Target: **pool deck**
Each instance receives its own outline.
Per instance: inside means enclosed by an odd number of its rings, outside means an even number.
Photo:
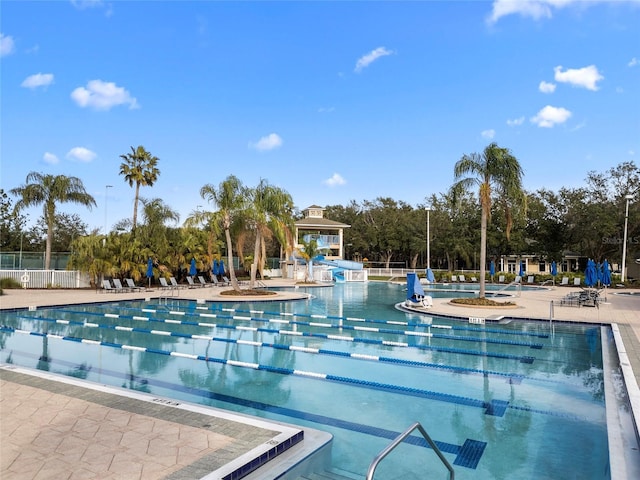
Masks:
[[[0,478],[5,479],[157,479],[232,478],[253,459],[268,457],[274,449],[287,445],[290,449],[280,457],[292,468],[300,459],[325,445],[330,440],[320,432],[277,423],[206,407],[173,401],[131,391],[109,387],[38,371],[31,372],[11,365],[0,365]],[[637,425],[640,407],[640,291],[609,289],[599,307],[551,305],[579,287],[557,287],[524,291],[512,299],[518,307],[505,309],[461,307],[451,304],[448,299],[433,298],[432,315],[497,319],[503,317],[543,320],[561,321],[616,325],[614,333]],[[231,297],[220,295],[227,287],[210,287],[169,291],[156,289],[132,293],[100,293],[90,290],[7,290],[0,298],[0,309],[7,309],[162,297],[216,301],[260,301],[305,300],[310,289],[283,291],[268,297]],[[293,281],[274,279],[263,282],[269,286],[294,286]],[[254,473],[244,478],[269,478],[269,474]]]

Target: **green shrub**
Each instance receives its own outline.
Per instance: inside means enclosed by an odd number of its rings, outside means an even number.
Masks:
[[[8,289],[21,288],[21,283],[16,280],[12,278],[1,278],[0,281],[0,288],[3,289]]]

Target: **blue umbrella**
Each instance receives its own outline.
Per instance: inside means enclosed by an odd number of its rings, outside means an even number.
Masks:
[[[197,273],[196,263],[195,258],[192,258],[189,272],[190,276],[195,276]]]
[[[493,282],[493,277],[495,274],[495,262],[492,260],[490,264],[490,275]]]
[[[216,259],[214,259],[212,269],[212,273],[215,277],[216,276],[219,274],[219,269],[218,260]]]
[[[219,274],[220,276],[224,276],[225,272],[224,260],[223,262],[222,258],[219,263]]]
[[[426,276],[427,280],[431,283],[434,283],[435,281],[435,277],[433,272],[431,268],[427,268],[426,272]]]
[[[552,261],[551,268],[551,275],[555,277],[556,275],[557,277],[557,266],[555,261]]]
[[[597,281],[597,275],[595,262],[589,258],[585,271],[585,283],[589,288],[595,285]]]
[[[611,273],[609,265],[607,260],[605,259],[602,265],[602,277],[601,281],[603,285],[607,286],[611,285]]]
[[[519,276],[522,277],[524,276],[524,263],[522,260],[520,263]]]
[[[147,265],[147,269],[146,276],[148,277],[149,281],[149,288],[150,286],[151,278],[153,275],[153,262],[151,258],[152,257],[149,257]]]

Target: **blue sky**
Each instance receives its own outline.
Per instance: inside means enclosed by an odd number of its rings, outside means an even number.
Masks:
[[[232,173],[250,187],[264,179],[289,191],[298,209],[390,197],[418,207],[431,194],[445,192],[453,182],[453,166],[462,155],[482,151],[491,141],[510,149],[524,167],[524,186],[529,191],[583,186],[588,171],[603,172],[625,161],[637,161],[640,150],[640,1],[554,0],[506,1],[355,1],[219,2],[207,1],[3,1],[0,6],[1,130],[1,188],[8,190],[24,183],[29,171],[78,176],[98,204],[91,212],[69,204],[60,205],[59,212],[78,213],[91,228],[100,228],[132,215],[134,190],[119,175],[120,155],[141,144],[159,159],[160,176],[154,187],[141,189],[141,196],[162,199],[185,219],[194,209],[210,207],[198,194],[205,183],[218,184]],[[31,221],[41,214],[40,209],[29,212]]]

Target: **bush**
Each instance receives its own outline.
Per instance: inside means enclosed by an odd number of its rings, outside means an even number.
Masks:
[[[21,284],[16,280],[12,278],[1,278],[0,281],[0,289],[10,289],[21,288]]]

